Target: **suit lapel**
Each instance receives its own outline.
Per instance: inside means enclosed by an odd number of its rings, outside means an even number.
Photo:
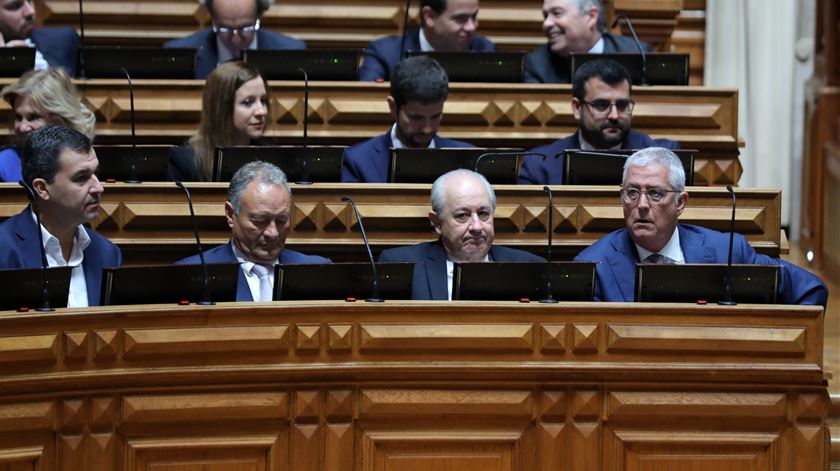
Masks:
[[[424,261],[424,267],[429,285],[429,291],[433,300],[448,300],[449,298],[447,283],[448,277],[445,251],[439,241],[430,245]]]
[[[705,236],[695,231],[689,231],[683,225],[678,225],[678,229],[680,237],[680,244],[686,263],[716,263],[714,248],[704,246]]]
[[[635,247],[632,243],[626,230],[623,230],[621,234],[612,241],[613,251],[608,253],[606,259],[613,278],[613,283],[604,283],[605,286],[613,285],[617,286],[624,301],[630,302],[634,300],[634,296],[635,274],[636,270],[635,263],[638,258]]]
[[[240,265],[237,283],[236,294],[236,301],[253,301],[253,297],[246,277],[242,268]],[[232,241],[230,241],[225,246],[224,251],[224,255],[219,262],[226,262],[239,263],[232,249]]]
[[[88,296],[88,304],[91,306],[99,305],[101,288],[101,271],[103,267],[103,263],[100,251],[94,247],[95,243],[92,235],[89,230],[87,235],[91,238],[91,242],[84,252],[84,257],[82,265],[85,276],[86,285]]]
[[[372,156],[373,167],[375,170],[377,179],[372,181],[388,182],[389,149],[392,147],[392,143],[389,130],[383,137],[382,139],[377,141],[377,144],[374,148],[376,155]]]
[[[39,246],[39,240],[37,232],[38,229],[33,218],[33,214],[28,207],[15,221],[15,226],[14,230],[19,242],[23,256],[21,262],[23,268],[41,268],[41,252]]]

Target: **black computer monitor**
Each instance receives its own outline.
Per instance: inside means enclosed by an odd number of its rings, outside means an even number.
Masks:
[[[646,53],[647,62],[645,83],[649,85],[674,85],[683,86],[689,84],[689,54],[662,53]],[[571,78],[579,67],[586,62],[599,59],[612,59],[621,64],[628,72],[634,85],[643,84],[642,69],[642,56],[638,53],[607,53],[603,54],[571,53],[570,60]]]
[[[370,298],[373,277],[370,263],[334,263],[324,264],[277,265],[275,275],[275,300],[345,300],[351,298],[361,300]],[[402,300],[411,299],[414,263],[376,263],[380,284],[380,298],[387,300]]]
[[[136,160],[133,156],[134,150],[131,145],[95,145],[94,147],[99,163],[98,175],[100,180],[107,181],[123,181],[132,179],[131,165],[135,163],[135,173],[134,177],[142,181],[153,181],[158,182],[167,181],[167,171],[169,156],[172,146],[168,145],[137,145],[136,150]]]
[[[36,49],[33,47],[2,47],[0,50],[0,77],[10,77],[17,78],[25,72],[34,68]]]
[[[525,299],[536,301],[546,298],[546,278],[549,267],[548,262],[486,262],[484,263],[471,263],[455,264],[452,296],[452,300],[494,300],[519,301]],[[595,272],[595,262],[551,262],[551,291],[554,299],[560,301],[592,301],[594,296]]]
[[[489,156],[483,157],[479,163],[477,171],[486,177],[491,184],[516,184],[522,157],[519,149],[457,148],[394,148],[391,152],[389,164],[389,183],[432,183],[441,175],[450,171],[462,168],[476,170],[476,161],[480,156],[490,153],[513,153],[517,155]]]
[[[301,50],[279,49],[268,50],[264,49],[245,49],[243,53],[243,60],[257,68],[266,80],[304,80],[304,76],[300,69],[306,70],[309,80],[348,81],[353,81],[357,79],[357,72],[363,51],[356,49],[305,49]]]
[[[202,300],[204,273],[202,265],[190,265],[144,266],[109,268],[103,269],[101,293],[101,305],[176,303],[187,301],[194,303]],[[207,263],[211,298],[213,302],[235,301],[240,267],[238,263]]]
[[[585,151],[577,149],[566,149],[564,153],[564,165],[563,184],[568,185],[622,185],[623,168],[627,158],[636,151],[627,149],[604,151]],[[698,151],[687,149],[679,149],[673,151],[680,160],[684,168],[687,186],[694,185],[694,154]]]
[[[0,310],[15,310],[23,308],[33,309],[41,307],[43,296],[43,270],[39,268],[30,269],[0,269],[0,286],[4,287],[0,292]],[[48,268],[46,272],[48,285],[48,297],[51,308],[62,308],[67,306],[72,267],[67,266],[61,267]]]
[[[87,78],[125,78],[123,67],[128,71],[132,79],[142,78],[165,79],[195,79],[196,49],[188,48],[164,48],[121,46],[89,46],[80,51],[84,59],[85,73]]]
[[[524,52],[432,52],[408,51],[408,56],[427,55],[435,59],[447,73],[450,82],[486,82],[509,83],[522,83],[523,76]]]
[[[214,155],[213,172],[213,180],[225,182],[230,180],[235,172],[246,163],[257,160],[269,162],[281,168],[291,182],[302,180],[304,175],[304,165],[308,165],[308,181],[315,182],[340,182],[345,146],[309,146],[305,148],[301,146],[235,146],[233,147],[217,147]]]
[[[725,283],[729,267],[724,264],[645,264],[637,263],[635,298],[636,302],[717,302],[725,299]],[[777,304],[780,272],[778,265],[733,265],[731,296],[733,301],[740,303]]]

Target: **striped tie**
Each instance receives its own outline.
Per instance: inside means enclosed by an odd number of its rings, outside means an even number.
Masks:
[[[270,274],[273,267],[264,265],[254,264],[251,270],[252,273],[258,276],[259,280],[259,299],[254,301],[272,301],[273,297],[272,293],[273,287],[271,281]]]
[[[643,262],[650,264],[675,264],[676,262],[675,260],[661,254],[657,253],[653,253],[646,258]]]

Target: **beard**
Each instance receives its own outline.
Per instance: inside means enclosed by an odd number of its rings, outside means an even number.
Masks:
[[[621,144],[625,139],[630,130],[630,124],[625,122],[617,121],[607,121],[594,130],[590,128],[585,127],[583,122],[580,123],[580,132],[585,141],[597,149],[608,149]],[[619,130],[616,132],[611,132],[606,130],[613,129]]]

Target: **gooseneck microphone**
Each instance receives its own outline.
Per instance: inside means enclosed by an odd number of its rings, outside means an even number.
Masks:
[[[190,211],[199,258],[203,269],[203,280],[201,300],[196,304],[203,305],[214,305],[215,303],[211,300],[211,296],[209,282],[209,275],[207,265],[204,257],[199,235],[197,220],[194,211],[193,204],[189,190],[186,187],[181,181],[176,181],[175,184],[185,192]]]
[[[640,53],[642,62],[641,81],[640,85],[644,86],[649,85],[647,82],[647,59],[646,54],[636,33],[631,20],[627,15],[617,15],[612,25],[612,29],[616,27],[619,21],[623,19],[631,33],[633,39]]]
[[[411,0],[406,0],[403,22],[403,27],[400,44],[400,54],[399,59],[402,60],[406,55],[407,51],[405,51],[405,44],[408,32],[408,27],[409,15]]]
[[[545,298],[539,301],[540,303],[551,304],[557,303],[552,294],[551,278],[552,274],[552,247],[553,225],[553,201],[551,189],[547,186],[543,186],[543,191],[548,193],[548,235],[547,256],[546,291]]]
[[[304,95],[303,130],[303,149],[301,178],[297,183],[303,185],[308,185],[313,183],[309,179],[309,160],[308,151],[308,104],[309,96],[308,73],[304,68],[297,69],[304,75]]]
[[[25,189],[28,198],[30,202],[30,207],[36,218],[38,239],[41,258],[42,284],[42,294],[41,305],[36,310],[42,312],[49,312],[55,310],[50,306],[47,273],[48,265],[46,251],[43,242],[43,234],[41,228],[40,212],[38,208],[36,196],[32,187],[26,182],[21,179],[18,183]]]
[[[530,156],[534,156],[541,157],[544,162],[548,157],[548,155],[543,153],[525,152],[488,152],[478,156],[475,161],[473,169],[476,173],[480,173],[479,170],[479,165],[481,161],[485,158],[517,156],[525,157]]]
[[[134,101],[132,80],[128,71],[124,66],[121,70],[126,77],[130,94],[130,118],[132,138],[132,149],[130,171],[129,179],[124,182],[127,183],[141,183],[137,175],[137,171],[136,167],[137,159],[136,129],[135,106]]]
[[[352,207],[359,225],[360,230],[363,240],[371,265],[373,278],[370,298],[366,299],[366,302],[384,302],[384,300],[380,298],[380,284],[375,262],[372,253],[368,239],[363,225],[363,221],[355,203],[350,197],[344,196],[341,201],[349,203]]]
[[[76,75],[78,79],[86,79],[85,52],[85,34],[84,23],[83,0],[79,0],[79,14],[80,36],[80,46],[78,58],[78,69]]]
[[[737,303],[732,300],[732,287],[733,277],[732,273],[733,253],[733,245],[735,229],[736,203],[736,197],[732,186],[727,184],[726,189],[730,193],[732,200],[732,211],[730,225],[730,232],[728,252],[727,273],[726,272],[725,284],[724,299],[717,303],[721,305],[736,305]]]

